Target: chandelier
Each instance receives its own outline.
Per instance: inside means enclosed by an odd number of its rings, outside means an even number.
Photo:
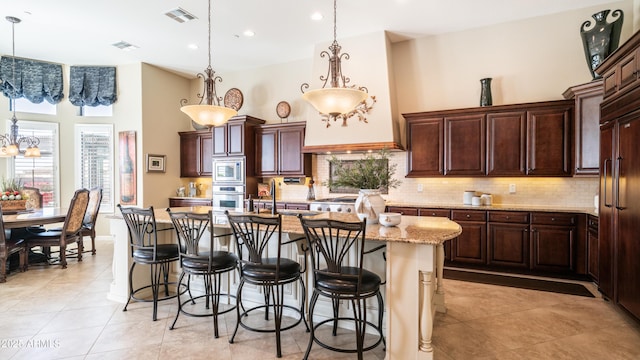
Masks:
[[[15,33],[14,26],[22,21],[18,18],[7,15],[6,20],[12,23],[12,81],[11,86],[14,95],[10,96],[11,106],[13,112],[11,120],[12,123],[9,134],[0,135],[0,157],[14,157],[21,153],[20,146],[24,143],[27,147],[23,153],[25,157],[40,157],[40,151],[38,147],[40,140],[34,136],[18,136],[18,130],[15,103],[17,92],[16,88],[15,49]],[[2,81],[6,82],[9,80],[5,79]]]
[[[182,99],[180,110],[186,114],[194,121],[199,124],[210,128],[224,124],[232,117],[237,115],[237,111],[220,105],[222,98],[217,96],[215,82],[221,82],[222,78],[216,75],[211,66],[211,0],[208,0],[208,66],[203,73],[198,73],[196,77],[204,79],[204,94],[196,94],[200,101],[198,105],[187,105],[187,99]],[[203,100],[207,103],[202,105]]]
[[[305,92],[309,87],[308,83],[302,84],[301,89],[303,95],[303,99],[309,102],[317,111],[323,115],[323,119],[329,128],[331,118],[335,121],[339,118],[343,120],[342,126],[347,126],[347,119],[354,115],[358,115],[360,121],[367,122],[365,115],[371,109],[376,101],[375,96],[371,96],[372,103],[369,106],[366,102],[368,97],[367,88],[354,85],[347,85],[351,80],[342,73],[341,64],[342,59],[348,60],[351,56],[347,53],[340,54],[341,48],[337,41],[337,0],[334,0],[334,29],[333,33],[334,37],[333,42],[329,47],[329,52],[323,50],[320,54],[321,58],[328,57],[329,59],[327,74],[319,77],[323,84],[322,88]],[[328,82],[331,87],[326,87]]]

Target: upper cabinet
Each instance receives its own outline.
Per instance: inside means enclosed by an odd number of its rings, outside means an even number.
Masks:
[[[211,131],[207,130],[198,130],[200,131],[179,132],[180,140],[180,177],[200,177],[212,175],[212,163],[211,156],[213,144]]]
[[[312,176],[311,162],[311,154],[302,152],[304,141],[306,122],[293,122],[294,123],[260,125],[256,130],[255,138],[256,150],[256,176]]]
[[[239,115],[230,119],[226,124],[219,126],[213,128],[213,156],[246,156],[250,154],[252,157],[255,150],[252,140],[254,137],[254,130],[257,125],[265,124],[264,120],[244,115]]]
[[[574,162],[574,175],[592,175],[597,176],[599,173],[599,135],[600,113],[600,105],[603,100],[603,80],[596,80],[585,84],[575,86],[568,89],[563,94],[566,99],[574,99],[575,103],[574,128],[575,153]]]
[[[557,101],[485,107],[406,114],[407,124],[408,177],[423,177],[444,175],[455,176],[570,176],[572,172],[571,122],[573,111],[573,101]]]

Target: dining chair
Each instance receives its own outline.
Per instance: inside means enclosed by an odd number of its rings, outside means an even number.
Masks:
[[[179,250],[177,243],[158,244],[158,232],[162,231],[157,228],[156,220],[153,207],[144,208],[134,207],[125,207],[118,203],[120,211],[127,226],[129,234],[129,242],[132,260],[129,272],[129,297],[122,311],[126,311],[131,300],[142,302],[153,302],[153,321],[157,321],[157,314],[158,302],[171,299],[177,297],[177,291],[169,293],[169,285],[176,285],[176,282],[169,282],[169,272],[170,264],[179,260]],[[150,265],[150,284],[142,286],[136,289],[133,288],[133,279],[134,269],[137,264]],[[150,288],[152,299],[141,297],[145,291]],[[164,286],[164,295],[160,297],[160,286]],[[172,230],[168,228],[163,230]]]
[[[24,245],[24,240],[20,238],[7,238],[4,225],[2,207],[0,204],[0,283],[6,282],[6,267],[8,258],[15,253],[19,253],[19,261],[20,265],[19,268],[22,272],[26,263],[26,249]]]
[[[241,214],[233,215],[225,211],[235,239],[238,253],[240,268],[240,280],[236,294],[237,304],[236,308],[237,320],[233,335],[229,338],[229,343],[233,343],[240,325],[249,331],[262,332],[274,332],[276,337],[276,357],[282,357],[281,340],[281,332],[292,328],[303,322],[309,332],[304,310],[306,295],[305,285],[301,275],[305,272],[306,262],[304,267],[298,262],[281,256],[283,246],[300,240],[296,239],[286,241],[282,241],[281,225],[282,219],[281,214],[273,215]],[[264,296],[264,303],[246,309],[242,301],[242,290],[245,284],[249,284],[262,288]],[[302,300],[298,308],[284,303],[284,286],[299,281],[302,292]],[[248,319],[249,314],[260,310],[264,312],[265,323],[258,325]],[[286,308],[299,315],[289,324],[282,326],[283,312]],[[275,242],[275,254],[268,256],[269,242]],[[270,323],[269,315],[273,311],[273,324]]]
[[[101,187],[95,187],[89,190],[89,202],[85,214],[82,228],[81,229],[81,237],[89,236],[91,239],[91,250],[86,250],[83,252],[88,252],[90,251],[92,255],[96,255],[96,248],[95,244],[96,232],[95,228],[102,199],[103,195],[103,191]]]
[[[302,216],[298,216],[305,234],[310,254],[310,260],[312,268],[314,290],[310,300],[309,309],[309,320],[311,324],[311,333],[304,359],[308,358],[314,342],[327,349],[338,352],[351,353],[356,353],[359,360],[363,359],[363,353],[376,347],[385,341],[382,327],[384,310],[384,305],[380,289],[382,282],[381,278],[376,274],[363,268],[364,255],[370,251],[365,251],[365,238],[366,220],[358,222],[349,222],[327,219],[314,219]],[[339,347],[339,342],[329,341],[319,338],[316,331],[320,326],[332,322],[332,336],[337,336],[338,321],[353,321],[356,335],[356,347]],[[321,321],[314,325],[313,316],[317,301],[321,295],[332,300],[333,306],[333,317]],[[378,301],[378,324],[367,321],[367,299],[375,296]],[[350,302],[353,317],[339,316],[339,304],[346,301]],[[370,343],[365,345],[365,333],[369,325],[378,333]]]
[[[34,187],[30,187],[24,186],[22,190],[22,194],[27,197],[26,206],[27,209],[39,209],[43,207],[43,197],[39,189]]]
[[[25,235],[26,247],[27,251],[34,247],[38,246],[42,247],[45,254],[50,255],[50,247],[59,247],[59,263],[63,269],[67,267],[66,252],[67,245],[74,243],[78,243],[78,261],[82,261],[83,239],[80,235],[85,214],[89,199],[89,190],[85,189],[77,189],[71,200],[65,220],[61,229],[57,230],[48,230],[41,232],[27,232]],[[25,268],[28,267],[28,255],[27,259]]]
[[[170,330],[173,330],[180,314],[196,317],[213,317],[214,333],[215,338],[219,338],[218,321],[218,316],[231,311],[235,309],[235,298],[232,305],[221,308],[220,298],[225,296],[228,301],[236,296],[222,292],[222,275],[237,269],[238,259],[236,255],[227,251],[215,250],[215,238],[219,236],[226,236],[230,234],[215,235],[213,225],[214,224],[212,210],[207,213],[173,212],[168,207],[168,212],[177,236],[180,252],[180,258],[179,262],[182,270],[178,283],[178,290],[183,284],[186,291],[180,291],[177,296],[178,300],[178,309]],[[191,276],[200,277],[204,280],[204,295],[192,296]],[[204,312],[196,300],[204,299]],[[180,295],[186,293],[190,296],[187,300],[182,300]],[[183,283],[186,275],[188,279]]]

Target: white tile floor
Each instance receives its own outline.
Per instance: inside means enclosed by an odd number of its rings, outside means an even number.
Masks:
[[[105,299],[111,280],[112,243],[98,240],[98,255],[86,254],[82,264],[70,258],[68,269],[63,270],[56,266],[33,268],[24,273],[11,273],[6,283],[0,285],[0,359],[171,359],[176,358],[201,359],[275,359],[275,342],[272,334],[259,334],[240,329],[234,344],[228,344],[228,335],[235,325],[235,313],[226,314],[220,324],[220,338],[214,339],[212,319],[181,316],[175,329],[168,330],[178,305],[173,301],[164,302],[159,308],[158,321],[151,321],[151,303],[133,303],[127,312],[121,312],[123,305]],[[447,314],[437,314],[433,341],[436,360],[461,359],[640,359],[640,328],[637,323],[600,298],[589,298],[449,280],[445,280]],[[293,330],[282,333],[283,359],[301,359],[307,344],[308,334],[301,324]],[[356,358],[352,355],[338,354],[313,346],[311,359]],[[379,347],[365,355],[365,359],[383,359],[384,351]]]

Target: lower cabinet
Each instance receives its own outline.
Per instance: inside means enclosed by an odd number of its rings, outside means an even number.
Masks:
[[[212,206],[212,200],[207,198],[197,199],[189,198],[191,199],[183,198],[169,198],[169,207],[181,207],[204,206]]]
[[[451,219],[459,224],[462,228],[462,234],[451,241],[451,262],[477,264],[486,264],[487,260],[487,235],[486,212],[481,211],[451,210]]]
[[[491,265],[528,269],[530,262],[529,213],[523,212],[513,212],[491,211],[488,214],[488,223],[487,227],[489,243],[488,244],[488,264]]]
[[[572,272],[575,270],[576,258],[575,249],[576,243],[577,221],[577,215],[573,214],[545,213],[532,213],[531,226],[532,248],[532,258],[531,269],[554,272]]]
[[[598,229],[599,221],[598,217],[592,215],[588,215],[587,224],[587,247],[588,251],[587,270],[587,275],[588,273],[597,285],[599,281],[599,240]]]

